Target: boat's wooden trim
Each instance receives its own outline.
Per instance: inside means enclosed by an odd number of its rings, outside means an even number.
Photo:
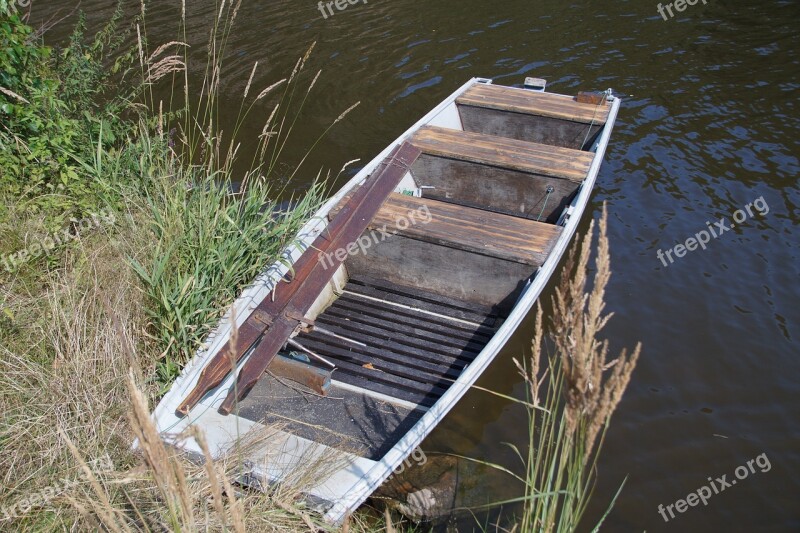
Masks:
[[[543,93],[537,92],[532,98],[532,92],[527,90],[486,84],[476,84],[468,90],[456,100],[457,104],[534,115],[590,124],[603,125],[607,121],[611,106],[607,102],[599,105],[578,102],[576,98],[549,93]]]
[[[330,249],[335,251],[346,246],[359,237],[386,197],[397,185],[419,155],[419,150],[405,142],[384,160],[383,167],[367,180],[363,186],[352,195],[328,226],[326,233],[317,237],[312,248],[306,251],[294,264],[292,279],[278,285],[274,297],[263,301],[248,317],[240,327],[235,344],[229,342],[220,348],[201,373],[198,383],[181,404],[176,413],[179,417],[186,415],[209,391],[218,387],[236,365],[268,329],[268,334],[257,346],[241,369],[236,382],[219,408],[221,413],[229,414],[237,401],[243,398],[261,376],[280,348],[284,345],[335,273],[342,261],[337,254],[332,254],[329,265],[322,265],[318,256]]]
[[[508,261],[525,264],[536,267],[541,266],[562,230],[558,226],[514,216],[458,205],[427,198],[414,197],[393,193],[370,223],[369,227],[377,229],[388,227],[396,234],[411,238]],[[397,221],[409,218],[410,214],[420,213],[425,210],[429,213],[430,221],[424,224],[413,224],[404,229],[396,228]],[[338,213],[338,207],[332,210],[332,214]]]
[[[445,128],[426,126],[418,130],[411,139],[412,144],[419,148],[423,153],[515,170],[528,173],[562,178],[578,183],[586,177],[593,158],[592,154],[584,151],[471,132],[461,131]]]

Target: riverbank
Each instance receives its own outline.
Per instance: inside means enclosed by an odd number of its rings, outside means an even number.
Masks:
[[[120,11],[97,36],[87,39],[80,24],[67,48],[49,49],[5,2],[0,8],[0,144],[0,254],[8,267],[0,269],[0,409],[5,413],[0,424],[0,478],[0,529],[43,530],[105,527],[111,530],[193,529],[199,523],[212,529],[295,531],[325,529],[319,518],[303,509],[290,487],[279,487],[267,494],[234,492],[227,482],[233,464],[195,464],[163,447],[154,437],[147,406],[159,397],[237,293],[280,253],[323,197],[322,184],[306,189],[289,214],[278,210],[274,200],[282,192],[269,185],[269,169],[254,166],[239,195],[229,194],[232,154],[223,160],[197,134],[195,127],[170,130],[165,123],[193,124],[219,142],[207,125],[214,118],[186,105],[169,114],[149,97],[157,78],[181,73],[180,61],[171,47],[150,51],[140,34],[137,48],[125,50],[122,44],[138,26],[122,27]],[[357,516],[351,524],[355,531],[369,531],[366,519]],[[136,437],[145,443],[140,454],[129,447]],[[286,135],[263,141],[284,142]],[[206,110],[215,102],[207,93]],[[283,84],[294,91],[294,80]]]

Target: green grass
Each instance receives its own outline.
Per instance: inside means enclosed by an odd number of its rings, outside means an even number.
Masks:
[[[304,59],[279,87],[284,91],[249,168],[234,157],[240,138],[223,136],[212,127],[219,115],[218,79],[203,81],[202,99],[178,98],[165,108],[155,99],[156,91],[187,95],[186,58],[177,61],[171,51],[180,44],[149,52],[143,18],[116,34],[118,18],[87,44],[80,26],[65,54],[56,54],[35,39],[8,2],[0,1],[0,39],[12,44],[0,51],[3,74],[1,142],[14,148],[0,156],[0,254],[16,253],[52,232],[71,228],[72,220],[107,209],[116,220],[22,264],[11,273],[0,268],[0,447],[0,507],[15,510],[10,518],[0,513],[0,530],[90,530],[135,531],[194,530],[204,526],[211,530],[300,531],[327,529],[319,517],[296,502],[292,487],[279,487],[267,494],[220,492],[217,483],[233,478],[236,464],[196,465],[166,449],[156,450],[159,461],[130,449],[134,437],[148,431],[145,414],[243,288],[278,257],[322,201],[324,178],[295,192],[292,211],[276,212],[277,199],[286,200],[286,181],[272,178],[310,85],[299,89]],[[227,11],[219,20],[208,62],[218,68],[234,13]],[[111,52],[116,36],[137,27],[141,36],[134,50]],[[109,80],[102,75],[109,63],[117,66],[118,92],[98,92]],[[73,117],[74,104],[64,99],[78,93],[86,112]],[[113,469],[97,469],[90,462],[107,455],[113,460]],[[254,92],[242,104],[241,123],[261,92]],[[352,531],[376,530],[360,517],[352,522]],[[245,182],[239,194],[230,193],[233,182]],[[34,505],[23,504],[36,495]]]
[[[177,184],[171,178],[155,183],[146,195],[152,221],[149,225],[154,239],[155,252],[147,265],[134,260],[132,264],[146,291],[148,306],[149,331],[158,345],[163,347],[163,356],[158,365],[158,380],[165,386],[169,385],[183,366],[195,353],[219,316],[220,310],[228,308],[241,289],[250,282],[285,249],[317,206],[321,197],[321,186],[315,186],[296,202],[292,211],[280,213],[273,200],[273,191],[267,183],[253,184],[245,196],[231,196],[224,185],[208,179],[200,180],[187,188],[185,179],[178,179]]]

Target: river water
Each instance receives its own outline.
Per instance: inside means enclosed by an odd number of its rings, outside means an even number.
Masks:
[[[625,99],[581,232],[607,201],[613,274],[607,293],[608,309],[616,314],[604,332],[615,350],[643,342],[643,353],[628,390],[610,426],[598,469],[599,482],[587,516],[600,517],[624,478],[628,480],[604,528],[609,531],[800,531],[800,242],[797,180],[799,147],[800,2],[701,0],[664,21],[655,2],[621,0],[584,5],[572,2],[507,0],[502,2],[379,0],[350,4],[325,19],[313,0],[245,0],[229,43],[222,93],[233,103],[225,120],[232,120],[254,61],[260,61],[254,85],[262,88],[287,75],[312,42],[318,42],[307,69],[323,71],[303,111],[286,154],[288,165],[299,160],[315,139],[342,111],[359,100],[361,104],[316,146],[292,187],[303,190],[321,168],[336,173],[347,160],[367,161],[437,103],[472,76],[489,77],[502,84],[520,84],[527,75],[547,78],[550,91],[563,93],[612,88]],[[524,414],[508,402],[475,390],[467,396],[422,447],[428,452],[453,452],[518,468],[505,442],[522,445],[527,435]],[[529,320],[478,384],[520,398],[524,391],[511,359],[528,353],[532,326]],[[462,483],[459,501],[475,504],[519,496],[520,487],[505,476],[475,468]],[[181,3],[172,0],[149,5],[148,33],[154,46],[176,38]],[[735,211],[755,202],[751,213],[702,248],[661,261],[658,256],[723,218],[729,226]],[[723,475],[736,483],[682,513],[658,512]],[[188,1],[190,40],[201,43],[216,12],[212,1]],[[72,10],[75,0],[34,1],[33,24]],[[107,18],[115,1],[84,0],[81,6],[93,28]],[[255,107],[257,119],[245,126],[245,137],[255,138],[271,106]],[[53,44],[66,37],[75,16],[59,23],[46,37]],[[737,481],[736,468],[759,457],[746,477]],[[476,522],[460,521],[459,530],[471,530]],[[358,167],[358,163],[336,181],[342,184]]]

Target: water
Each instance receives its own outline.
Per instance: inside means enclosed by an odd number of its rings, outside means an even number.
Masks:
[[[548,79],[550,91],[567,93],[612,87],[626,98],[582,228],[608,203],[613,275],[607,295],[608,309],[616,314],[605,332],[615,350],[641,341],[645,348],[627,393],[610,426],[598,471],[599,483],[588,515],[600,516],[626,475],[627,483],[604,527],[609,531],[800,531],[800,358],[798,190],[800,3],[710,0],[688,7],[677,17],[664,22],[652,2],[615,1],[583,5],[569,2],[368,0],[324,19],[313,0],[246,1],[230,43],[223,92],[237,103],[255,60],[260,62],[254,86],[263,88],[286,75],[313,40],[318,42],[308,70],[323,70],[300,119],[286,161],[298,161],[319,133],[353,102],[362,102],[311,154],[295,187],[302,189],[322,168],[336,173],[346,161],[358,158],[365,163],[417,119],[471,76],[491,77],[501,84],[520,84],[528,74]],[[524,443],[524,414],[507,402],[477,391],[468,395],[424,445],[426,451],[450,451],[513,466],[514,456],[502,442]],[[761,217],[757,211],[736,227],[665,267],[655,254],[669,249],[762,196],[770,211]],[[666,522],[657,511],[725,474],[730,482],[737,467],[765,453],[772,468],[752,474]],[[511,358],[527,353],[532,328],[529,320],[479,384],[506,394],[523,394]],[[520,488],[501,475],[485,472],[462,483],[463,501],[494,501],[517,495]],[[148,28],[153,44],[175,39],[180,3],[151,5]],[[201,43],[215,14],[211,2],[189,2],[190,41]],[[34,6],[34,24],[73,7],[74,1],[56,0]],[[93,26],[107,18],[114,1],[85,0],[82,5]],[[254,139],[271,107],[258,107],[245,133]],[[54,43],[68,34],[69,18],[47,36]],[[336,180],[341,184],[357,169],[357,165]],[[461,522],[461,531],[475,523]]]

